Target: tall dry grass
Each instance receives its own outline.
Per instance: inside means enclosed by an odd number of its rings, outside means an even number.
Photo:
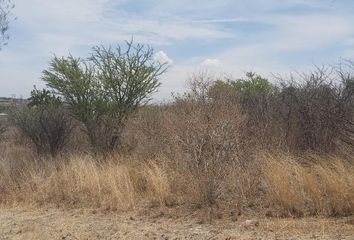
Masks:
[[[41,206],[74,207],[94,208],[108,210],[129,210],[145,207],[166,207],[183,206],[187,209],[211,209],[222,212],[235,212],[239,214],[251,211],[278,216],[346,216],[354,214],[354,167],[352,160],[331,156],[308,155],[300,159],[291,155],[281,154],[262,154],[251,164],[246,167],[231,163],[223,163],[223,178],[206,175],[211,173],[188,168],[178,168],[164,159],[155,159],[142,161],[128,156],[119,156],[101,161],[89,156],[74,156],[48,161],[44,161],[33,156],[26,155],[27,150],[16,147],[1,145],[3,152],[0,161],[0,204],[5,205],[17,205],[21,204]]]
[[[125,210],[134,209],[138,203],[145,199],[152,202],[157,201],[162,203],[169,192],[169,182],[164,173],[159,166],[153,163],[138,163],[133,160],[126,163],[127,159],[111,159],[101,163],[89,156],[76,156],[58,161],[42,162],[43,161],[33,162],[20,170],[11,169],[9,165],[4,164],[1,166],[0,181],[0,203],[5,204],[27,204],[100,208],[114,210]]]
[[[267,191],[267,200],[269,200],[276,214],[288,216],[320,215],[333,216],[339,216],[352,215],[354,212],[354,170],[353,159],[349,160],[334,156],[323,156],[313,155],[303,158],[301,163],[297,157],[286,155],[264,155],[262,170]]]

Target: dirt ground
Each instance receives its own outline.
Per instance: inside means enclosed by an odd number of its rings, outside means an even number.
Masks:
[[[354,240],[354,218],[331,219],[317,218],[293,219],[258,219],[240,218],[234,221],[226,220],[218,220],[212,224],[204,223],[190,216],[176,218],[160,212],[147,216],[140,213],[105,213],[92,210],[75,210],[12,208],[0,208],[0,240],[7,239],[36,239],[40,240],[55,239],[157,239],[220,239],[228,240],[259,239],[275,239],[279,240],[286,239],[326,239],[330,240],[337,239]]]

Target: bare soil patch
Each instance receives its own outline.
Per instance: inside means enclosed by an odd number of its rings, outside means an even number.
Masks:
[[[333,219],[323,218],[283,219],[248,218],[242,217],[234,222],[227,220],[217,220],[211,224],[202,223],[192,216],[179,217],[177,218],[167,213],[161,214],[161,212],[147,216],[137,212],[121,213],[105,213],[92,210],[62,210],[56,209],[0,208],[0,239],[76,239],[226,239],[245,239],[276,239],[280,240],[287,239],[341,239],[350,240],[354,239],[354,218],[348,218]],[[252,219],[251,224],[245,224],[250,223],[249,219]]]

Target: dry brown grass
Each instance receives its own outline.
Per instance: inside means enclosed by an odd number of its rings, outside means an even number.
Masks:
[[[2,174],[1,185],[2,195],[1,193],[0,202],[8,204],[15,204],[19,203],[26,204],[44,205],[67,206],[89,207],[115,210],[125,210],[134,209],[139,201],[147,198],[152,202],[158,201],[162,203],[169,193],[169,182],[164,171],[157,164],[139,163],[133,160],[124,163],[119,159],[107,160],[103,163],[100,163],[88,156],[76,156],[59,162],[41,163],[33,163],[18,173],[16,178],[12,177],[11,174]]]
[[[88,156],[74,156],[45,162],[32,156],[25,156],[26,150],[2,145],[3,152],[0,171],[0,203],[4,205],[50,205],[60,207],[75,207],[94,208],[108,210],[131,210],[141,206],[157,207],[155,206],[172,207],[178,205],[185,205],[192,209],[208,207],[217,211],[236,211],[240,214],[251,209],[276,216],[345,216],[352,215],[354,211],[354,166],[350,161],[334,156],[324,156],[310,155],[302,159],[289,155],[275,155],[267,154],[261,155],[259,159],[246,167],[242,167],[236,164],[222,163],[224,177],[209,176],[213,172],[198,171],[194,169],[178,167],[164,159],[147,160],[143,161],[129,157],[113,157],[102,162]],[[10,153],[17,152],[16,156]]]
[[[295,157],[287,155],[280,155],[276,156],[266,155],[263,161],[263,172],[265,175],[265,181],[267,185],[267,197],[272,203],[273,207],[278,208],[278,214],[294,216],[315,215],[337,216],[352,215],[354,212],[354,167],[352,163],[347,160],[332,156],[328,156],[320,157],[316,155],[309,156],[305,162],[301,164],[299,159]]]

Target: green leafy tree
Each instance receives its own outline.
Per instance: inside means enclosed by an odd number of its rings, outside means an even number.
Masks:
[[[211,97],[230,96],[234,98],[238,98],[243,104],[247,104],[261,97],[265,97],[277,94],[279,90],[277,86],[269,82],[269,80],[253,72],[246,72],[246,78],[244,78],[233,80],[229,80],[225,81],[219,80],[215,81],[209,90],[209,94]]]
[[[238,79],[234,81],[230,81],[229,83],[235,90],[239,91],[248,95],[252,94],[259,95],[273,94],[277,92],[278,92],[278,88],[274,85],[269,82],[269,80],[253,72],[250,72],[246,73],[246,79]]]
[[[115,149],[119,142],[121,131],[128,116],[133,111],[140,105],[147,103],[150,99],[151,95],[160,85],[159,78],[166,70],[166,63],[162,63],[154,60],[154,52],[152,48],[148,46],[138,44],[136,45],[132,42],[126,42],[126,49],[118,46],[116,48],[99,46],[94,47],[91,56],[87,59],[74,58],[73,56],[59,58],[54,56],[49,68],[43,72],[43,79],[47,85],[55,94],[61,98],[75,118],[85,125],[88,135],[95,150],[101,152],[109,152]]]

